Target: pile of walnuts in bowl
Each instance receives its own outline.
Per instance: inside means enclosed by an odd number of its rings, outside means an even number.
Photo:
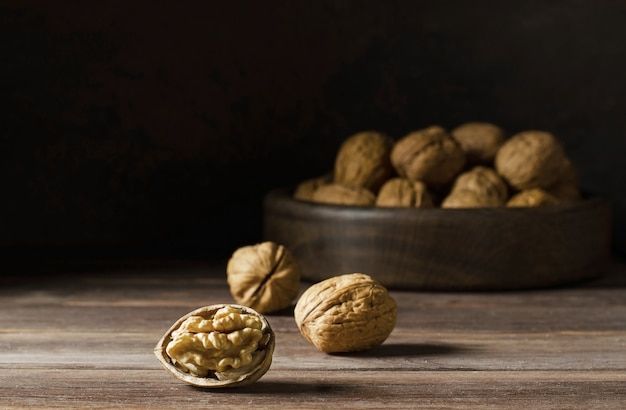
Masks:
[[[549,132],[540,130],[523,131],[509,137],[501,127],[487,122],[468,122],[449,131],[437,125],[414,131],[396,140],[383,132],[363,131],[348,137],[339,148],[333,170],[322,176],[309,179],[298,184],[293,194],[295,199],[320,203],[340,205],[421,208],[534,207],[549,206],[582,199],[579,188],[577,171],[559,139]]]

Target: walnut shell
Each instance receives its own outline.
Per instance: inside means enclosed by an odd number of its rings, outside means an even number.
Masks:
[[[560,201],[567,202],[577,201],[582,199],[582,195],[579,186],[578,172],[572,161],[566,156],[561,167],[562,170],[560,179],[553,185],[546,189],[546,191],[555,197]]]
[[[446,130],[439,126],[432,126],[427,128],[410,133],[395,143],[391,153],[391,161],[399,175],[415,181],[421,181],[430,186],[439,186],[447,184],[462,170],[466,162],[465,154],[458,143]]]
[[[365,188],[350,186],[334,183],[319,187],[313,194],[312,201],[322,203],[341,205],[364,206],[371,206],[375,204],[376,197],[372,192]]]
[[[496,154],[495,167],[498,173],[503,176],[512,187],[519,191],[533,188],[547,188],[555,184],[561,176],[563,160],[566,155],[562,145],[553,134],[543,131],[525,131],[515,135],[505,142]]]
[[[380,187],[393,173],[393,168],[390,161],[390,153],[394,142],[392,138],[384,133],[373,131],[363,131],[351,136],[344,141],[340,147],[335,160],[334,175],[334,182],[339,184],[365,188],[372,192],[377,192]]]
[[[422,208],[428,208],[433,207],[433,200],[424,183],[420,181],[412,181],[405,178],[397,177],[389,180],[382,186],[376,198],[375,206],[386,207],[399,207]]]
[[[465,153],[468,165],[491,165],[498,150],[506,138],[506,133],[502,128],[494,124],[486,122],[469,122],[461,125],[452,130],[451,134],[459,144]]]
[[[227,264],[227,281],[229,285],[231,294],[237,303],[250,307],[261,313],[270,313],[289,307],[297,296],[300,290],[300,284],[301,270],[296,260],[288,248],[270,241],[266,241],[258,244],[239,248],[232,255]]]
[[[199,308],[185,315],[176,321],[161,338],[154,349],[154,354],[164,368],[172,373],[176,378],[194,386],[208,388],[237,387],[248,385],[256,381],[266,373],[270,367],[275,346],[275,335],[265,317],[251,308],[237,305],[219,304]]]
[[[451,193],[446,197],[444,199],[441,204],[441,208],[477,208],[496,207],[504,205],[499,200],[495,200],[495,198],[487,196],[475,191],[467,190],[458,190]]]
[[[294,191],[293,197],[296,199],[306,201],[311,201],[313,197],[314,192],[321,186],[331,183],[333,179],[332,173],[327,173],[327,174],[320,176],[308,179],[299,183]]]
[[[572,183],[565,181],[563,181],[552,186],[548,189],[546,191],[557,199],[562,202],[570,202],[579,201],[583,198],[579,188],[577,184]]]
[[[389,294],[386,288],[366,274],[352,273],[333,277],[310,286],[302,295],[296,305],[294,312],[295,321],[302,335],[320,351],[328,353],[346,352],[367,350],[383,343],[395,327],[397,315],[397,306],[395,301]]]
[[[506,205],[508,207],[541,207],[558,205],[560,201],[552,195],[544,190],[539,188],[533,188],[531,189],[525,190],[513,195]]]
[[[474,191],[479,197],[483,197],[485,202],[493,206],[499,206],[504,205],[508,198],[508,188],[504,179],[491,168],[484,166],[477,166],[459,175],[456,179],[452,187],[450,196],[459,191]]]

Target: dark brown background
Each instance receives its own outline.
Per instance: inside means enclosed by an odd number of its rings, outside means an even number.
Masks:
[[[614,243],[617,250],[626,254],[626,114],[626,3],[622,1],[529,1],[517,2],[475,1],[266,1],[144,2],[1,1],[0,5],[1,173],[1,209],[0,246],[3,258],[98,257],[221,257],[261,237],[261,198],[271,188],[288,185],[330,169],[340,140],[361,129],[380,129],[398,137],[411,130],[435,123],[450,127],[471,119],[496,122],[512,132],[534,127],[559,134],[580,170],[583,190],[611,198],[615,207]]]

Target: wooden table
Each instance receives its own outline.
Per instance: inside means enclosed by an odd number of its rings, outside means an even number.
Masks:
[[[359,354],[329,355],[319,352],[301,336],[290,313],[268,316],[278,340],[271,369],[260,381],[244,389],[202,390],[186,385],[161,368],[152,351],[159,338],[176,319],[198,306],[231,301],[222,262],[182,264],[82,267],[57,265],[54,272],[39,271],[29,275],[14,271],[2,273],[0,281],[0,408],[351,408],[582,408],[626,408],[626,263],[615,261],[606,277],[593,282],[561,289],[498,293],[439,293],[391,291],[399,306],[398,325],[382,347]]]

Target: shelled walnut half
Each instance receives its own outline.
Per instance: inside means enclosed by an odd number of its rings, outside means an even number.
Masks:
[[[153,351],[163,367],[179,379],[194,386],[209,388],[244,386],[253,383],[266,373],[270,366],[275,345],[275,336],[266,318],[251,308],[238,305],[219,304],[200,308],[185,315],[175,322],[159,341]]]

